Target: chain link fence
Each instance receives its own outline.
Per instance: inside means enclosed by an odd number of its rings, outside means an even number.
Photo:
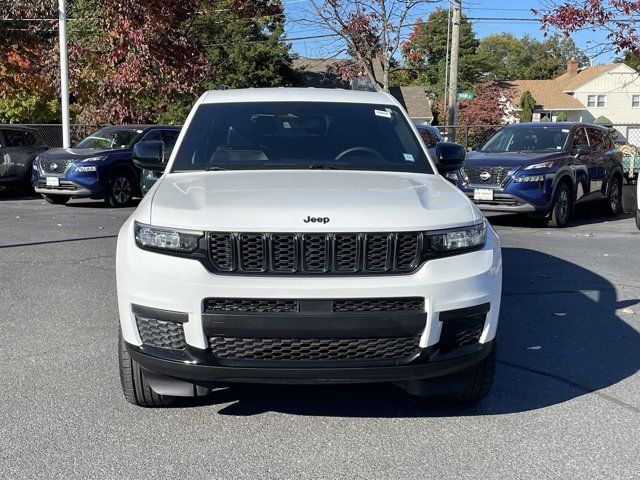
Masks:
[[[62,125],[58,124],[23,124],[23,126],[35,129],[41,134],[46,145],[52,148],[62,147],[63,143],[63,138]],[[98,129],[101,126],[84,124],[70,124],[71,143],[73,144],[81,140]]]

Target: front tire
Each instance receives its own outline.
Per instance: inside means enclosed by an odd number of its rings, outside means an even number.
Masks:
[[[125,399],[130,403],[137,406],[151,408],[167,406],[171,404],[175,401],[175,397],[157,394],[151,388],[145,378],[144,373],[138,363],[130,357],[123,340],[121,332],[119,332],[119,338],[118,342],[119,350],[119,367],[122,389]]]
[[[563,228],[568,224],[571,212],[572,202],[570,189],[567,183],[563,182],[558,185],[557,191],[556,190],[549,214],[546,220],[547,226],[555,228]]]
[[[607,213],[611,216],[617,216],[621,212],[622,200],[622,182],[621,178],[616,176],[613,180],[607,198]]]
[[[59,195],[42,195],[43,199],[49,204],[62,205],[66,204],[69,200],[70,198],[69,196]]]
[[[122,208],[128,206],[133,198],[134,188],[134,183],[130,174],[122,172],[117,172],[111,176],[108,182],[105,200],[108,205],[113,208]]]

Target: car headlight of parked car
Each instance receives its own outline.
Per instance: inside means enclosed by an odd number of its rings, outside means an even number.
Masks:
[[[199,241],[205,233],[201,231],[192,231],[159,227],[155,227],[137,222],[135,222],[134,227],[135,242],[140,248],[154,250],[164,250],[169,252],[190,253],[196,250],[199,245]]]
[[[102,161],[108,158],[107,156],[93,156],[95,157],[90,157],[80,160],[83,162],[87,162]]]
[[[551,161],[547,161],[549,162],[544,162],[524,167],[523,170],[531,170],[538,169],[551,168],[555,162]]]
[[[92,166],[79,166],[75,168],[75,171],[78,172],[95,172],[96,170],[96,166],[94,165]]]
[[[486,243],[486,225],[484,221],[478,224],[434,233],[427,232],[426,237],[428,241],[430,249],[438,253],[447,253],[454,252],[458,250],[466,250],[481,247]]]
[[[543,182],[545,179],[545,175],[520,175],[513,180],[517,183],[539,182]]]

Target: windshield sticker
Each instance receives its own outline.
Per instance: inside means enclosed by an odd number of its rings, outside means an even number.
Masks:
[[[385,110],[374,110],[375,115],[378,116],[386,118],[391,118],[391,113]]]
[[[412,154],[406,153],[404,153],[404,159],[409,162],[415,162],[415,160]]]

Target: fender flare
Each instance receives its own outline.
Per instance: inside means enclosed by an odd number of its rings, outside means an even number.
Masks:
[[[607,178],[607,182],[606,195],[608,196],[610,192],[610,189],[612,184],[611,180],[617,175],[615,174],[619,175],[619,176],[624,187],[624,173],[622,167],[619,165],[615,165],[612,169],[608,179]]]
[[[561,167],[556,173],[555,177],[553,181],[551,194],[549,198],[548,209],[550,209],[558,187],[559,183],[565,179],[569,180],[571,186],[572,198],[572,205],[575,204],[576,198],[576,187],[575,174],[570,167]]]

